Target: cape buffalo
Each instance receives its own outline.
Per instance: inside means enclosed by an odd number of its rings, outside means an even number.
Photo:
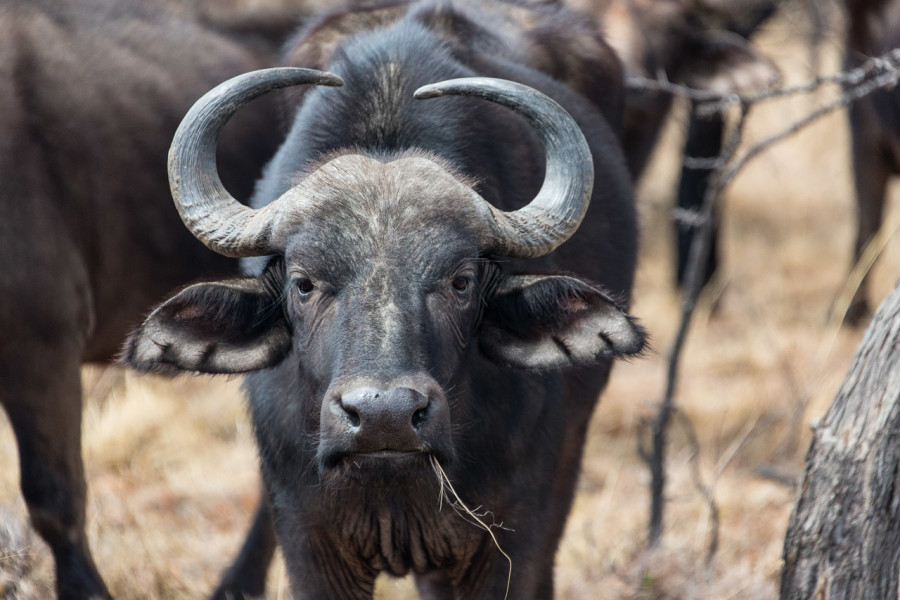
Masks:
[[[722,93],[749,93],[762,90],[776,83],[780,77],[773,64],[753,48],[747,38],[776,11],[778,0],[613,0],[568,0],[572,6],[594,17],[606,33],[607,40],[622,60],[627,75],[655,79],[659,77],[700,90]],[[623,144],[629,169],[636,181],[644,173],[672,107],[673,95],[667,92],[632,88],[626,93],[623,130]],[[725,123],[721,114],[699,116],[691,106],[683,155],[694,158],[716,158],[721,151]],[[700,211],[712,169],[683,165],[675,204],[681,212],[694,213]],[[676,242],[675,277],[678,284],[683,283],[695,226],[686,219],[674,219]],[[718,265],[718,215],[715,215],[711,253],[701,272],[704,284],[711,278]]]
[[[35,529],[49,544],[56,562],[56,582],[59,598],[102,598],[109,595],[92,559],[84,533],[85,493],[80,437],[82,412],[80,366],[83,361],[104,361],[116,355],[125,336],[150,306],[172,291],[202,276],[223,276],[236,270],[226,259],[207,250],[185,231],[172,208],[165,172],[166,153],[178,123],[194,101],[219,81],[262,65],[243,48],[191,20],[171,18],[151,2],[119,0],[5,0],[0,3],[0,333],[0,401],[9,417],[18,443],[22,491]],[[240,197],[247,197],[263,163],[279,141],[266,114],[252,109],[239,117],[223,137],[220,154],[226,184]]]
[[[856,201],[857,231],[853,249],[854,264],[858,262],[882,225],[886,191],[889,180],[900,172],[900,91],[895,87],[876,91],[853,103],[849,110],[852,158]],[[847,23],[845,68],[850,69],[858,66],[868,58],[880,55],[900,47],[900,2],[893,0],[847,0]],[[872,313],[867,297],[867,284],[864,276],[845,315],[846,322],[855,323],[868,318]]]
[[[268,503],[296,598],[371,598],[377,574],[414,575],[421,594],[430,598],[551,598],[554,555],[572,499],[587,425],[615,357],[635,355],[644,347],[644,334],[627,313],[638,242],[630,178],[617,137],[596,105],[528,64],[509,22],[475,4],[425,3],[411,5],[393,24],[338,40],[324,64],[330,72],[281,67],[247,74],[220,85],[195,105],[177,132],[170,156],[170,179],[178,210],[191,233],[216,252],[245,259],[248,277],[190,286],[157,308],[128,341],[123,358],[140,370],[245,373]],[[303,94],[288,137],[266,169],[249,208],[239,205],[221,185],[213,159],[219,130],[242,104],[270,89],[316,83]],[[614,70],[606,73],[611,99],[622,92]],[[481,530],[469,521],[477,511],[487,528]],[[239,586],[222,595],[243,593]]]

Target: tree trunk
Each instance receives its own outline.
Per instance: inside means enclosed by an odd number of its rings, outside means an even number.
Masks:
[[[898,599],[898,560],[900,556],[900,392],[900,289],[899,285],[878,309],[854,357],[852,365],[833,404],[817,426],[808,454],[796,504],[788,526],[783,553],[781,600]]]

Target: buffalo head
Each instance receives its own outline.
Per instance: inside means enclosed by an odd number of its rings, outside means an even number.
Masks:
[[[569,275],[508,274],[502,260],[539,257],[552,251],[576,231],[587,209],[593,181],[592,159],[583,135],[569,115],[551,99],[521,84],[486,78],[455,79],[419,89],[417,98],[430,98],[446,94],[476,96],[511,107],[526,117],[538,132],[546,150],[546,176],[538,195],[522,209],[506,212],[494,208],[475,192],[474,184],[445,160],[415,149],[382,155],[351,148],[326,156],[302,173],[284,195],[257,211],[237,203],[222,187],[214,166],[216,137],[230,115],[246,102],[270,89],[303,83],[341,85],[336,75],[286,67],[251,73],[225,83],[196,104],[178,131],[170,155],[170,179],[178,210],[188,228],[209,247],[231,257],[269,256],[268,264],[259,277],[190,286],[156,309],[128,342],[125,359],[139,369],[234,373],[271,369],[280,392],[269,397],[277,423],[269,424],[306,444],[320,475],[360,478],[375,486],[393,481],[411,465],[427,465],[430,457],[453,462],[455,426],[474,416],[469,402],[471,371],[490,368],[542,370],[589,365],[641,351],[645,340],[639,326],[598,287]],[[295,422],[286,424],[284,415],[296,415]]]

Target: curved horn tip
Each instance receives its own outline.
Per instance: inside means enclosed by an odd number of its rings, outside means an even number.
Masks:
[[[336,87],[342,87],[344,83],[343,79],[339,76],[335,74],[328,72],[321,72],[320,76],[315,82],[316,85]]]
[[[542,93],[524,84],[513,81],[491,77],[473,76],[445,80],[425,85],[414,91],[414,97],[418,99],[425,99],[448,95],[467,95],[480,97],[493,101],[498,101],[489,94],[499,94],[504,95],[515,94],[538,95],[554,102]]]
[[[421,87],[414,92],[414,98],[419,99],[426,99],[443,96],[447,92],[442,88],[440,83],[433,83]]]
[[[301,84],[336,87],[340,87],[344,85],[343,79],[334,73],[301,67],[272,67],[260,69],[237,76],[221,85],[236,84],[244,84],[248,81],[259,80],[277,81],[280,83],[275,87],[288,87]]]

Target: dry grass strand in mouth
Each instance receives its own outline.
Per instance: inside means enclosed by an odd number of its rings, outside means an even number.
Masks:
[[[466,520],[481,528],[488,533],[497,549],[509,564],[508,574],[504,599],[507,600],[511,583],[512,569],[512,562],[511,558],[502,548],[496,536],[491,528],[498,525],[489,526],[481,519],[479,515],[469,508],[462,500],[454,488],[449,478],[436,457],[431,456],[431,462],[440,483],[440,504],[442,507],[445,490],[448,491],[454,500],[450,505],[454,510],[458,514]]]

